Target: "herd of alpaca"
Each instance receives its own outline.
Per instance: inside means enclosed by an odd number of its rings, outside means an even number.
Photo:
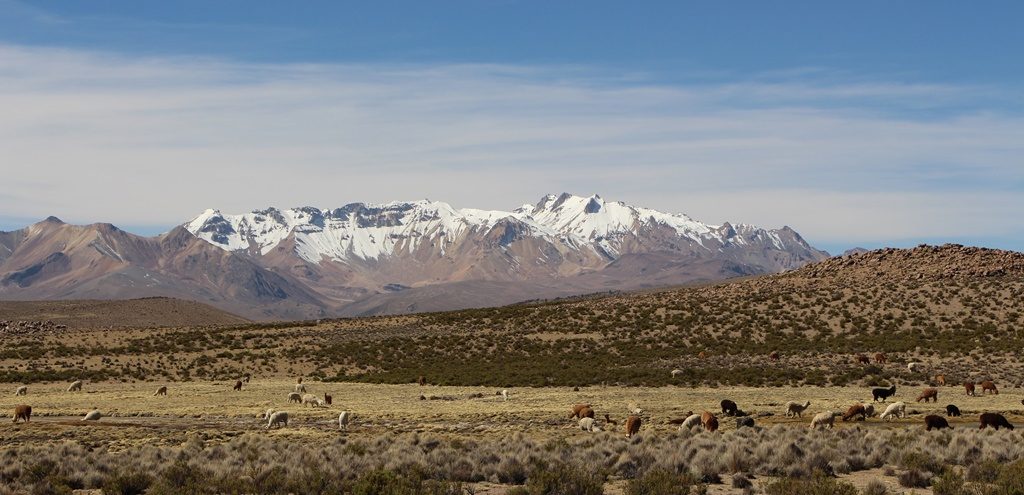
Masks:
[[[856,403],[849,406],[845,412],[823,411],[813,415],[808,426],[812,429],[834,428],[837,416],[842,422],[865,421],[875,416],[875,402],[885,403],[897,394],[897,387],[894,385],[886,388],[872,388],[872,403]],[[584,432],[614,431],[619,424],[607,413],[603,413],[603,423],[598,420],[590,402],[573,405],[569,418],[577,420],[576,426]],[[699,427],[708,432],[719,430],[719,416],[707,410],[697,414],[690,411],[684,418],[668,420],[668,424],[679,425],[681,431]],[[333,397],[325,392],[323,398],[307,392],[307,387],[300,378],[286,398],[288,403],[318,408],[331,407]],[[735,428],[755,427],[755,417],[740,409],[735,401],[725,399],[720,402],[721,415],[735,418]],[[631,437],[639,433],[645,412],[634,403],[629,403],[625,411],[625,436]],[[1001,413],[985,412],[979,418],[980,428],[1006,429],[1013,430],[1014,426]],[[267,409],[262,415],[267,429],[288,427],[289,412]],[[887,422],[907,417],[907,404],[902,401],[890,402],[878,418]],[[976,396],[976,385],[980,386],[983,394],[999,395],[996,384],[989,379],[979,382],[965,381],[964,387],[968,396]],[[789,401],[783,406],[786,418],[801,418],[811,405],[811,401]],[[953,428],[945,418],[936,414],[924,415],[925,430]],[[936,387],[925,387],[917,397],[916,402],[937,403],[940,389]],[[15,406],[14,421],[30,422],[33,408],[25,403]],[[338,430],[347,430],[353,418],[351,411],[342,411],[337,420]],[[98,421],[105,416],[96,408],[85,414],[81,421]],[[946,417],[961,417],[962,413],[955,404],[945,406]],[[67,392],[83,392],[83,382],[77,379],[67,387]],[[233,391],[241,391],[251,378],[247,376],[242,380],[236,380]],[[16,388],[15,395],[21,397],[28,396],[28,386],[22,385]],[[922,363],[910,363],[907,368],[914,373],[924,370]],[[931,381],[940,387],[946,384],[944,375],[936,375]],[[510,390],[504,389],[496,393],[504,402],[510,399]],[[160,386],[153,395],[167,397],[168,386]],[[886,363],[886,355],[879,353],[874,356],[876,363]],[[869,360],[866,355],[858,355],[857,361]],[[426,380],[421,376],[418,383],[425,386]],[[772,413],[760,413],[759,417],[772,415]],[[676,377],[678,370],[673,370],[672,375]]]

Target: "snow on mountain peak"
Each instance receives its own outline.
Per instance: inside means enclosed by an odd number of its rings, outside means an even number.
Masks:
[[[627,239],[641,237],[645,231],[663,230],[703,246],[707,240],[716,240],[724,245],[766,241],[777,248],[786,249],[778,233],[740,224],[715,226],[698,222],[683,214],[670,214],[617,202],[608,202],[596,194],[586,197],[565,193],[545,196],[535,205],[526,204],[511,211],[456,209],[446,203],[427,200],[378,204],[353,203],[332,210],[309,207],[285,209],[270,208],[239,215],[223,215],[219,210],[209,209],[184,225],[186,229],[201,238],[226,250],[265,255],[291,236],[298,256],[312,263],[319,263],[323,258],[341,261],[352,259],[377,259],[415,250],[424,243],[442,256],[449,245],[463,241],[472,231],[484,234],[503,222],[516,222],[529,236],[566,244],[571,249],[588,247],[605,256],[617,257]]]

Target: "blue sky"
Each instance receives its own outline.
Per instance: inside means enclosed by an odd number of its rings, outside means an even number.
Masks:
[[[213,2],[38,2],[0,0],[0,105],[0,158],[8,186],[0,194],[0,229],[16,228],[51,214],[76,222],[109,221],[145,234],[162,231],[212,206],[232,213],[273,205],[330,207],[350,202],[432,198],[463,207],[509,209],[552,192],[572,191],[688,214],[702,221],[790,225],[816,245],[834,252],[857,245],[871,247],[948,241],[1024,250],[1024,158],[1024,35],[1021,2],[798,2],[586,2],[380,2]]]

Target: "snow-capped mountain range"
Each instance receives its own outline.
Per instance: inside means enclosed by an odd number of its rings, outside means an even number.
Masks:
[[[585,197],[565,193],[508,211],[457,209],[443,202],[423,201],[372,204],[354,203],[330,210],[308,207],[285,209],[270,208],[243,214],[224,214],[212,208],[164,235],[153,238],[134,236],[107,224],[72,226],[51,218],[19,231],[0,233],[0,299],[35,298],[111,298],[159,295],[196,299],[254,318],[289,318],[408,312],[506,304],[523,300],[613,290],[629,290],[784,271],[828,256],[813,248],[789,227],[771,230],[742,224],[708,225],[681,214],[670,214],[591,196]]]
[[[184,227],[198,237],[226,250],[265,255],[290,236],[294,238],[296,256],[317,265],[323,261],[376,260],[415,250],[422,244],[431,243],[443,257],[447,246],[462,241],[469,235],[487,232],[505,222],[517,225],[524,236],[535,237],[573,249],[588,249],[610,261],[629,251],[623,242],[651,230],[668,229],[682,242],[693,242],[707,250],[721,250],[731,245],[758,244],[785,251],[787,239],[794,248],[805,249],[809,247],[798,237],[786,236],[786,240],[776,231],[744,225],[713,226],[696,221],[683,214],[670,214],[617,202],[609,202],[596,195],[584,197],[564,193],[560,196],[548,195],[535,205],[527,204],[511,211],[456,209],[446,203],[426,200],[375,205],[356,203],[332,210],[306,207],[281,210],[274,208],[235,215],[224,215],[219,210],[209,209],[187,223]],[[499,244],[504,246],[516,239],[508,237]]]

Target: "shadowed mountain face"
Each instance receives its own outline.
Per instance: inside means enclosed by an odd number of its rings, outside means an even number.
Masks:
[[[304,318],[338,315],[397,313],[499,305],[525,300],[603,291],[648,288],[783,271],[826,258],[828,254],[811,248],[793,229],[768,230],[746,225],[708,225],[679,214],[668,214],[601,199],[562,194],[506,212],[453,208],[445,203],[425,201],[374,205],[355,203],[331,210],[304,208],[281,210],[272,208],[241,215],[225,215],[213,209],[161,236],[149,238],[132,235],[106,223],[75,227],[52,217],[19,231],[0,233],[0,299],[111,299],[163,296],[197,300],[255,319]]]

